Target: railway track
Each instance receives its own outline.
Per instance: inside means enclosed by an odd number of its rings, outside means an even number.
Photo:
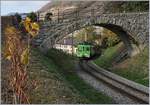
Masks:
[[[128,97],[133,99],[134,100],[138,101],[140,103],[144,104],[148,104],[149,102],[149,88],[147,87],[134,82],[126,79],[115,74],[107,71],[104,69],[99,67],[92,62],[82,60],[82,61],[79,62],[80,67],[86,72],[91,75],[95,78],[104,82],[110,86],[116,90],[122,93],[123,94],[128,96]]]

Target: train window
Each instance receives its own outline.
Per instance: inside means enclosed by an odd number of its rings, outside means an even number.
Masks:
[[[83,50],[84,52],[85,48],[83,45]]]
[[[86,49],[86,51],[89,51],[90,50],[88,46]]]
[[[84,50],[82,46],[81,49],[82,52]]]

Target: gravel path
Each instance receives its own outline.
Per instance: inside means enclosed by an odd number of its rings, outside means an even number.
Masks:
[[[125,104],[139,104],[138,102],[134,100],[129,98],[124,94],[123,94],[120,92],[112,88],[105,83],[101,81],[98,80],[90,75],[84,71],[80,68],[81,67],[77,64],[76,63],[77,73],[85,82],[89,84],[97,90],[100,91],[105,94],[111,97],[114,101],[114,103]]]

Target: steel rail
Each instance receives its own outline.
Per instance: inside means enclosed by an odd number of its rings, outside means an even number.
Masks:
[[[114,88],[115,88],[119,91],[125,93],[123,94],[127,94],[130,98],[131,97],[136,100],[142,103],[147,104],[149,103],[149,88],[147,87],[134,82],[119,76],[104,69],[99,67],[91,62],[85,61],[80,61],[79,65],[83,68],[83,70],[87,72],[94,77],[105,82],[106,83],[110,85]]]

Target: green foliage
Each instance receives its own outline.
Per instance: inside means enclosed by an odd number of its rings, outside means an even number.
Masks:
[[[51,21],[52,20],[51,17],[53,14],[50,12],[51,13],[47,13],[45,16],[45,20],[47,21]]]
[[[30,13],[26,16],[30,18],[32,22],[36,22],[37,21],[37,17],[36,13],[32,12]]]
[[[24,35],[28,32],[25,31],[25,28],[23,22],[20,22],[19,24],[19,28],[22,32]]]
[[[15,16],[17,20],[18,23],[20,23],[22,19],[21,17],[22,16],[17,13],[15,15]]]
[[[99,58],[94,61],[96,64],[104,68],[107,68],[112,66],[112,61],[113,63],[114,57],[118,54],[117,50],[121,45],[121,43],[118,44],[112,47],[108,47],[107,49],[103,51],[103,53]]]
[[[142,84],[146,86],[149,86],[149,58],[148,60],[149,56],[149,49],[147,48],[145,48],[141,53],[137,55],[132,58],[125,60],[127,61],[122,62],[122,66],[123,64],[127,66],[123,67],[121,67],[112,69],[112,73],[113,72],[126,78],[130,80],[132,80],[138,83]]]
[[[47,57],[40,53],[39,49],[32,48],[32,56],[33,54],[32,61],[33,59],[38,63],[31,64],[32,66],[30,70],[32,72],[29,77],[30,78],[35,80],[35,78],[38,82],[40,80],[44,80],[47,82],[41,81],[38,85],[40,86],[29,94],[31,94],[31,103],[34,104],[34,103],[39,104],[43,104],[47,103],[56,104],[56,102],[55,100],[59,100],[57,102],[60,102],[60,96],[67,96],[63,99],[65,103],[71,103],[69,104],[80,103],[86,103],[89,101],[83,97],[75,90],[71,86],[66,80],[62,74],[61,72],[60,74],[60,69],[53,61],[53,60]],[[32,67],[36,67],[36,69],[32,69]],[[47,87],[46,90],[48,91],[45,91],[45,86]],[[52,91],[56,90],[55,91],[57,92],[50,92]],[[41,68],[45,68],[42,70],[41,72]],[[47,95],[50,93],[52,95]],[[54,87],[56,88],[51,88]],[[61,85],[60,83],[61,81]],[[36,61],[37,60],[39,61]]]
[[[98,66],[102,67],[107,69],[108,67],[110,71],[122,76],[130,80],[132,80],[136,82],[144,85],[147,86],[149,85],[149,75],[148,77],[149,72],[147,71],[149,71],[148,64],[149,66],[148,62],[150,61],[148,61],[149,52],[148,48],[145,48],[144,51],[143,51],[139,54],[134,57],[126,59],[125,61],[121,62],[121,64],[119,64],[115,65],[115,68],[112,64],[114,60],[115,56],[117,56],[117,54],[119,54],[118,50],[120,46],[120,43],[112,47],[108,47],[99,58],[94,61]],[[120,66],[117,65],[122,65]]]
[[[70,63],[70,59],[73,57],[69,55],[68,54],[63,52],[62,50],[52,49],[48,51],[47,56],[53,60],[60,68],[64,68],[63,69],[71,72],[71,70],[74,64],[71,62]],[[59,57],[59,62],[58,60]]]

